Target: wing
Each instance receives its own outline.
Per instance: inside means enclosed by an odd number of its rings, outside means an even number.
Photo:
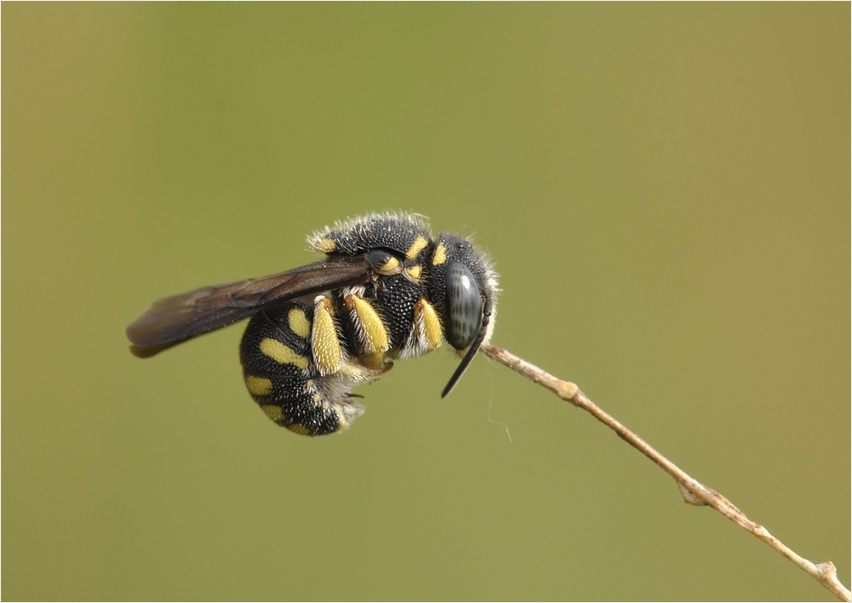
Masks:
[[[371,278],[373,271],[362,255],[336,257],[275,275],[214,286],[204,287],[182,294],[157,300],[135,321],[126,328],[126,334],[131,343],[131,352],[138,357],[150,357],[163,350],[195,337],[224,327],[248,317],[273,304],[302,296],[338,288],[367,283]]]

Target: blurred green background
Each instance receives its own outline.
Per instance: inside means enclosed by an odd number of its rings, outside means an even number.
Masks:
[[[446,351],[402,363],[377,383],[359,388],[369,412],[343,435],[310,440],[279,429],[261,413],[243,388],[237,354],[239,325],[142,362],[129,354],[122,329],[155,298],[210,284],[272,273],[314,261],[303,236],[344,217],[388,208],[416,211],[430,217],[434,229],[470,234],[495,257],[503,290],[494,342],[567,379],[698,479],[717,489],[804,557],[836,562],[842,582],[850,585],[850,4],[345,4],[2,4],[3,377],[2,482],[3,599],[704,599],[832,600],[831,594],[785,559],[715,512],[685,505],[671,480],[595,420],[481,356],[449,399],[438,398],[457,361]]]

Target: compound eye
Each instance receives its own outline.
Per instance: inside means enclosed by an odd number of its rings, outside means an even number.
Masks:
[[[458,262],[451,262],[447,269],[446,277],[447,307],[448,315],[447,340],[455,349],[460,350],[468,347],[474,340],[480,328],[482,317],[482,311],[480,294],[477,282],[473,274],[467,266]]]

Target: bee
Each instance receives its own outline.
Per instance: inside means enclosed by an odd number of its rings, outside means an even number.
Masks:
[[[207,287],[155,301],[126,331],[133,354],[143,359],[198,336],[250,318],[239,348],[244,382],[253,399],[273,422],[301,435],[318,436],[345,430],[365,410],[350,391],[355,385],[376,379],[392,367],[393,360],[416,357],[440,347],[446,341],[462,358],[442,393],[443,398],[451,392],[482,344],[490,340],[496,317],[497,276],[491,260],[467,239],[442,232],[434,242],[426,218],[415,214],[381,213],[341,222],[307,237],[311,248],[327,255],[322,261],[270,276]]]

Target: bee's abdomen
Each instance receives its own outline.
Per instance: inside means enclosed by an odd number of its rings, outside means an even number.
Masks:
[[[314,308],[306,303],[294,301],[256,315],[251,319],[242,339],[240,353],[246,387],[253,398],[270,418],[278,424],[303,435],[325,435],[346,429],[354,418],[363,413],[363,408],[350,400],[348,388],[352,384],[344,377],[334,374],[323,376],[317,371],[313,361],[310,343]]]

